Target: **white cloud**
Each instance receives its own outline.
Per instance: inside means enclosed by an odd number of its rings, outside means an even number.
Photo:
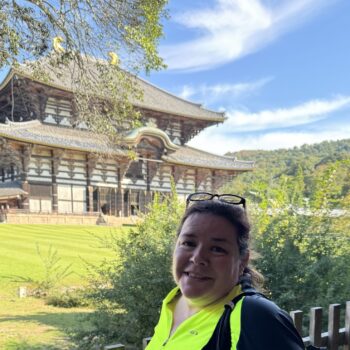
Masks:
[[[283,0],[278,2],[278,6],[265,6],[262,0],[215,0],[215,6],[211,8],[201,9],[188,11],[174,19],[187,28],[194,28],[202,34],[196,39],[172,45],[165,45],[160,48],[161,57],[164,57],[169,69],[194,70],[207,69],[231,61],[258,50],[277,38],[285,32],[290,30],[303,20],[317,13],[323,6],[330,4],[336,0]]]
[[[192,97],[198,93],[198,90],[193,87],[189,85],[184,85],[181,91],[178,95],[182,98],[184,99],[188,99]]]
[[[259,149],[270,150],[282,148],[291,148],[295,146],[300,146],[304,144],[311,144],[321,142],[327,140],[339,140],[349,138],[350,130],[350,124],[348,125],[342,126],[342,128],[330,130],[325,130],[321,132],[314,133],[310,132],[272,132],[259,135],[246,134],[231,136],[223,134],[212,134],[209,136],[201,133],[192,140],[188,145],[216,154],[224,154],[228,152],[243,150],[255,150]]]
[[[251,113],[238,111],[232,111],[227,114],[228,118],[224,123],[217,126],[213,126],[206,129],[189,142],[191,146],[211,152],[219,154],[223,154],[229,151],[235,151],[245,149],[266,149],[289,148],[295,146],[299,146],[306,143],[310,144],[327,140],[333,140],[349,138],[350,132],[350,118],[342,118],[341,124],[333,122],[327,123],[326,128],[317,124],[312,126],[312,130],[300,131],[285,131],[280,129],[314,122],[321,119],[330,118],[337,112],[341,110],[350,110],[350,96],[342,96],[327,100],[314,100],[289,108],[283,108],[271,110],[266,110],[255,113]],[[271,129],[279,129],[272,132]]]
[[[340,96],[329,100],[312,100],[302,104],[289,108],[282,108],[270,110],[264,110],[256,113],[252,113],[243,111],[232,110],[227,111],[226,115],[229,119],[224,123],[223,130],[234,132],[249,131],[254,131],[281,128],[307,124],[326,118],[328,114],[350,106],[350,96]]]
[[[197,86],[191,85],[184,85],[179,95],[181,97],[187,99],[191,98],[197,100],[206,102],[206,104],[210,104],[219,101],[221,101],[227,97],[230,97],[230,99],[252,94],[263,87],[273,79],[272,77],[268,77],[256,81],[244,83],[228,84],[220,84],[212,85],[202,84]]]

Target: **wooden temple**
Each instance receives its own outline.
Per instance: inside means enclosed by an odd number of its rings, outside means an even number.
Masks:
[[[139,78],[138,83],[144,94],[143,101],[135,101],[135,106],[141,113],[144,125],[127,133],[122,140],[127,147],[117,146],[113,149],[106,149],[106,145],[101,138],[89,131],[83,123],[77,124],[73,122],[72,96],[73,92],[69,76],[54,77],[50,82],[44,82],[26,71],[25,66],[20,69],[12,68],[0,86],[0,207],[5,208],[18,208],[28,212],[55,213],[75,213],[102,212],[109,215],[122,216],[136,215],[138,211],[143,212],[155,192],[169,193],[171,189],[171,178],[173,178],[178,195],[184,198],[193,191],[215,192],[221,186],[239,173],[252,170],[254,162],[242,161],[229,157],[215,155],[187,146],[187,142],[204,128],[223,122],[225,118],[223,114],[211,111],[196,104],[177,97]],[[131,147],[136,153],[137,157],[131,160],[127,151]]]

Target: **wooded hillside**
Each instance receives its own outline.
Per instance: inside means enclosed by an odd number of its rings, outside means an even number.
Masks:
[[[298,172],[302,171],[305,183],[304,196],[308,197],[312,195],[313,188],[313,184],[318,177],[328,169],[335,166],[342,168],[350,161],[350,139],[336,141],[325,141],[321,143],[310,145],[304,145],[300,147],[295,147],[291,149],[282,149],[270,151],[259,150],[247,151],[242,151],[226,154],[244,160],[255,160],[255,171],[240,175],[230,184],[225,186],[224,190],[229,190],[249,197],[249,193],[253,190],[252,186],[257,182],[263,182],[274,188],[279,185],[279,181],[286,176],[290,178],[297,176]],[[350,178],[344,169],[341,172],[338,168],[337,175],[337,185],[342,187],[335,197],[339,198],[348,194],[350,186]],[[343,166],[339,166],[340,162]]]

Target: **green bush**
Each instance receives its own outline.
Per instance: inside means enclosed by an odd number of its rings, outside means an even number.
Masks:
[[[46,302],[46,304],[58,307],[66,308],[81,307],[89,306],[89,303],[85,295],[85,291],[81,289],[74,289],[72,290],[67,290],[63,292],[57,292],[47,297]]]
[[[106,344],[115,341],[131,344],[141,344],[142,338],[153,334],[153,329],[159,317],[159,312],[162,300],[169,291],[175,285],[171,273],[172,252],[175,240],[177,227],[185,207],[179,202],[173,187],[172,196],[164,196],[156,195],[148,213],[136,227],[124,235],[112,237],[107,244],[115,253],[116,258],[111,261],[105,261],[101,266],[93,269],[91,284],[90,300],[94,303],[97,311],[89,316],[96,328],[88,334],[79,334],[80,338],[84,338],[84,347],[88,349],[87,342]]]

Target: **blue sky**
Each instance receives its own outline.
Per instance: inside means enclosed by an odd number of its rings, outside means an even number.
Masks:
[[[147,79],[156,85],[189,100],[202,103],[206,108],[226,112],[227,119],[224,124],[207,129],[192,140],[189,145],[219,154],[246,149],[266,149],[289,148],[307,143],[350,138],[350,0],[170,0],[169,7],[171,19],[165,22],[165,36],[161,42],[160,52],[168,66],[167,70],[151,74]]]
[[[168,66],[167,70],[150,74],[146,79],[165,90],[194,102],[202,103],[204,107],[218,111],[225,111],[227,119],[223,124],[208,128],[190,141],[189,145],[218,154],[246,149],[267,149],[288,148],[308,143],[350,138],[350,0],[169,0],[170,19],[164,22],[165,36],[160,43],[160,52]],[[0,72],[0,81],[4,76],[4,71]]]

